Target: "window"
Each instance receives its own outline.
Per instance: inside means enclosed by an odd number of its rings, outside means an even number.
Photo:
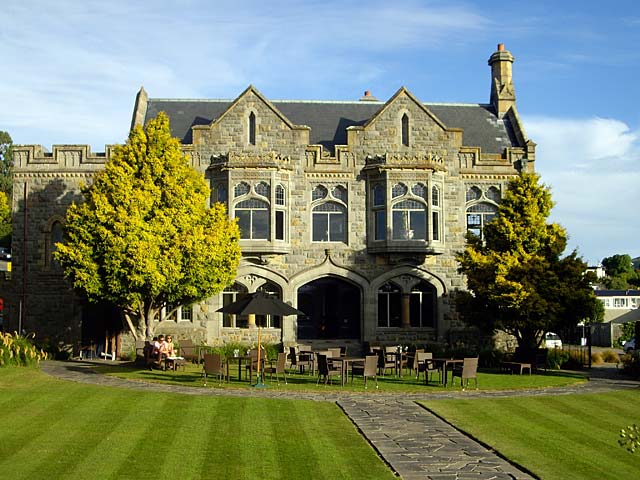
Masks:
[[[323,185],[317,185],[312,192],[312,241],[317,242],[347,242],[347,216],[348,194],[347,188],[341,185],[336,185],[330,189]]]
[[[401,298],[402,296],[400,288],[393,282],[388,282],[381,287],[378,291],[378,327],[401,327]]]
[[[249,194],[250,190],[250,187],[248,183],[244,182],[240,182],[235,186],[234,191],[234,198]]]
[[[342,242],[346,243],[346,208],[336,202],[330,201],[321,204],[313,208],[312,217],[313,241],[318,242]]]
[[[269,237],[269,210],[267,202],[257,199],[249,199],[239,202],[235,207],[235,217],[238,218],[238,223],[241,233],[241,239],[262,240],[267,240]]]
[[[217,202],[224,203],[226,203],[228,198],[226,185],[225,186],[221,184],[217,186]]]
[[[256,322],[256,326],[267,328],[281,328],[282,322],[282,317],[278,315],[256,315],[255,318]],[[258,288],[258,290],[281,300],[282,300],[282,296],[281,289],[276,285],[271,282],[268,282]]]
[[[238,284],[233,285],[225,288],[222,294],[223,306],[226,306],[236,301],[246,294],[246,289]],[[235,315],[223,313],[223,327],[234,328],[244,328],[248,327],[248,317],[245,315]]]
[[[466,202],[470,202],[478,200],[481,198],[482,194],[481,190],[477,187],[473,187],[469,188],[466,193]]]
[[[401,127],[402,145],[408,147],[409,145],[409,118],[407,114],[406,113],[402,116],[401,123]]]
[[[435,242],[440,240],[440,207],[440,192],[438,186],[433,186],[431,192],[432,219],[432,238]]]
[[[400,183],[393,185],[392,192],[392,198],[397,198],[404,195],[408,192],[408,188],[404,184]]]
[[[487,190],[485,195],[488,199],[493,201],[497,203],[499,203],[501,199],[501,194],[499,189],[495,187],[492,186]]]
[[[374,223],[374,240],[386,240],[386,219],[385,196],[385,191],[382,184],[375,184],[372,190],[373,206],[372,204]]]
[[[393,205],[392,210],[392,218],[393,240],[426,240],[426,210],[425,205],[414,200],[404,200]]]
[[[467,230],[476,236],[483,237],[482,233],[485,225],[491,221],[497,215],[497,206],[484,202],[482,203],[478,203],[467,208]]]
[[[615,297],[614,299],[614,303],[613,307],[616,308],[628,308],[628,299],[626,298]]]
[[[425,185],[421,183],[416,183],[418,184],[414,184],[411,188],[412,193],[416,196],[422,199],[426,200],[427,196],[427,189]]]
[[[248,125],[249,123],[248,134],[248,140],[250,145],[256,145],[256,117],[253,111],[249,114]]]
[[[286,206],[285,190],[282,185],[277,185],[275,191],[275,202],[276,206],[275,217],[275,240],[285,240],[285,225],[286,211],[284,207]]]
[[[422,281],[419,284],[413,287],[410,296],[410,323],[412,327],[435,327],[435,301],[436,295],[435,288],[426,282]]]
[[[182,306],[181,308],[181,312],[180,319],[183,321],[193,321],[193,307],[190,305],[186,306]]]

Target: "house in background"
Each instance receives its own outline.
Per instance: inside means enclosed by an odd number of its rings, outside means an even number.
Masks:
[[[156,99],[141,89],[136,98],[131,126],[143,125],[163,110],[169,116],[173,135],[179,138],[191,165],[205,176],[211,187],[211,202],[224,202],[231,217],[237,218],[241,231],[242,260],[234,283],[223,292],[194,305],[182,307],[174,317],[161,317],[156,331],[213,343],[228,341],[255,341],[258,324],[266,341],[292,343],[318,341],[404,343],[475,338],[455,312],[455,292],[466,287],[464,277],[458,273],[455,253],[464,249],[466,232],[482,235],[483,225],[493,217],[508,182],[523,171],[534,171],[535,144],[527,138],[518,114],[512,74],[513,56],[501,44],[489,59],[490,103],[467,104],[427,104],[404,87],[384,102],[369,93],[354,101],[269,100],[252,85],[232,100]],[[87,145],[54,145],[52,153],[35,144],[14,148],[13,247],[14,263],[9,328],[22,328],[73,346],[110,339],[123,328],[117,310],[108,305],[91,305],[73,293],[52,256],[56,243],[63,239],[65,211],[71,202],[81,200],[80,188],[108,163],[112,148],[108,145],[104,153],[92,153]],[[216,312],[221,307],[254,290],[269,292],[305,312],[305,316],[279,318],[231,316]]]
[[[592,345],[612,347],[615,341],[621,334],[620,325],[624,323],[640,321],[640,290],[595,290],[596,297],[603,303],[605,310],[604,319],[603,323],[596,324],[592,325]]]

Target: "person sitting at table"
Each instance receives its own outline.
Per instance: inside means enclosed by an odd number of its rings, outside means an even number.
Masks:
[[[167,356],[172,357],[176,356],[176,353],[173,341],[171,335],[167,335],[165,344],[166,348],[166,352]]]

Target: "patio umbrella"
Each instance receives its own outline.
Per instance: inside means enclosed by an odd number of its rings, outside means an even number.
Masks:
[[[238,300],[217,310],[217,312],[239,315],[250,315],[248,314],[285,316],[290,315],[305,315],[303,311],[298,310],[277,298],[266,293],[258,291],[244,296]],[[259,327],[258,334],[258,376],[259,380],[257,386],[263,386],[260,374],[260,350],[261,330]]]
[[[261,291],[246,295],[236,301],[217,310],[217,312],[240,315],[256,314],[259,315],[276,315],[280,316],[295,315],[304,315],[304,312],[296,309],[277,298]]]

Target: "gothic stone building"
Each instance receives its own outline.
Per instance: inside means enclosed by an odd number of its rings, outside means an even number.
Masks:
[[[230,340],[253,341],[257,324],[270,340],[287,344],[318,339],[352,342],[415,342],[451,340],[466,330],[452,303],[456,290],[466,288],[453,255],[464,248],[466,231],[481,234],[483,224],[492,218],[508,181],[522,170],[532,171],[536,145],[527,139],[516,110],[512,73],[513,56],[500,44],[488,61],[491,71],[490,104],[425,104],[403,87],[384,103],[367,92],[359,101],[278,101],[267,99],[252,85],[233,100],[153,99],[141,88],[135,102],[132,125],[142,125],[163,110],[170,118],[173,135],[181,140],[185,154],[211,185],[211,202],[222,202],[241,227],[242,260],[234,284],[219,294],[181,310],[170,318],[162,318],[156,331],[213,343]],[[56,242],[62,240],[65,209],[80,198],[80,188],[109,161],[111,147],[96,155],[85,145],[55,145],[50,154],[37,145],[15,147],[13,267],[10,328],[21,328],[74,345],[98,341],[123,327],[116,311],[106,305],[91,305],[74,295],[51,256]],[[241,294],[258,290],[269,291],[307,314],[299,317],[269,318],[224,315],[215,311]]]

